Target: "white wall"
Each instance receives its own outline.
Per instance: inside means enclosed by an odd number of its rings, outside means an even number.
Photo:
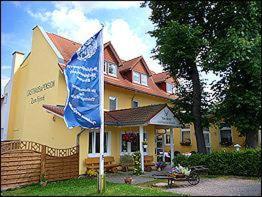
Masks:
[[[1,141],[6,140],[7,140],[7,135],[8,119],[9,110],[10,96],[10,91],[11,85],[10,80],[9,80],[5,87],[3,92],[4,100],[1,104]]]

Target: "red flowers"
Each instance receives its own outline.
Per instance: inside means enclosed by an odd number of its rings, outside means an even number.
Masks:
[[[124,135],[123,133],[122,139],[123,141],[128,142],[135,142],[137,139],[137,135],[134,133],[125,133]]]

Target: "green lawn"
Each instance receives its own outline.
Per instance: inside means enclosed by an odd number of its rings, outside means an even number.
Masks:
[[[51,182],[45,187],[41,187],[39,184],[35,185],[27,186],[22,188],[6,191],[1,193],[1,196],[94,196],[98,195],[97,192],[97,179],[87,179],[81,178],[83,179],[74,179],[63,181],[55,182]],[[166,192],[157,188],[150,188],[132,185],[122,184],[108,183],[107,181],[106,186],[106,192],[101,195],[110,196],[176,196],[180,194]]]

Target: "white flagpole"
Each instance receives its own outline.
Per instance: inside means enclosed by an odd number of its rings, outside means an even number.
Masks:
[[[100,113],[101,118],[100,137],[100,152],[99,165],[98,190],[99,193],[103,193],[105,189],[105,184],[104,165],[104,71],[103,73],[104,67],[104,55],[103,36],[103,24],[102,27],[102,33],[101,31],[102,37],[101,35],[102,43],[101,55],[100,64],[100,68],[99,70],[101,75],[100,86],[100,104],[101,108]]]

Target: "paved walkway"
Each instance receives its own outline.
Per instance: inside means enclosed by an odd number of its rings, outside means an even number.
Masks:
[[[174,187],[176,187],[171,189],[166,189],[169,191],[173,191],[178,193],[182,193],[187,195],[196,196],[261,196],[261,181],[257,179],[255,180],[251,179],[235,178],[224,178],[220,177],[222,178],[203,178],[198,185],[194,186],[190,186],[187,182],[177,182]]]
[[[261,196],[261,181],[258,179],[251,179],[232,177],[221,177],[217,178],[201,178],[199,185],[192,186],[187,182],[176,182],[172,189],[165,189],[168,191],[174,191],[174,192],[192,196]],[[127,172],[123,172],[119,171],[119,172],[114,174],[109,172],[106,176],[107,181],[115,183],[124,183],[124,177],[132,176],[133,180],[132,184],[136,184],[150,182],[156,180],[151,175],[159,172],[154,171],[150,172],[146,172],[140,176],[136,176],[132,174],[132,171]]]

